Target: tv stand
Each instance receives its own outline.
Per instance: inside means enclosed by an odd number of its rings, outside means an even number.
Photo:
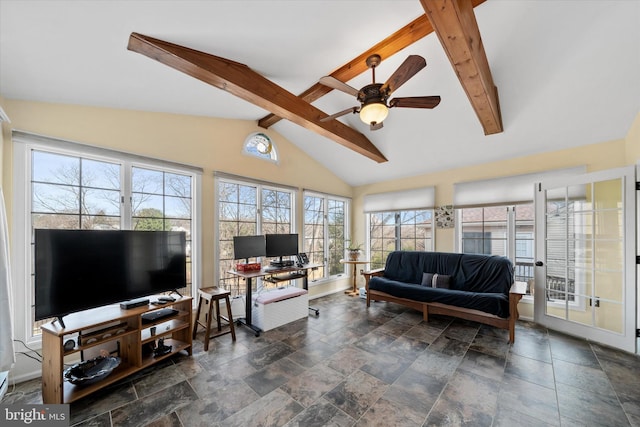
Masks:
[[[42,398],[44,404],[60,404],[73,402],[133,374],[149,367],[181,351],[186,351],[188,355],[192,356],[192,297],[182,297],[163,305],[176,311],[169,316],[142,323],[146,314],[166,309],[148,305],[124,310],[117,304],[110,305],[66,315],[66,324],[59,318],[42,326]],[[90,348],[94,351],[117,346],[121,363],[114,371],[99,382],[85,385],[75,385],[63,380],[63,372],[66,364],[71,363]],[[162,349],[155,353],[146,351],[150,347]],[[69,349],[65,344],[70,342],[75,346]],[[161,339],[163,347],[157,346]]]

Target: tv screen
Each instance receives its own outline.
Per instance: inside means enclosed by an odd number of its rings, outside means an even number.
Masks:
[[[35,229],[35,320],[59,317],[75,312],[186,287],[186,237],[184,232],[162,231],[86,230]]]
[[[266,242],[266,257],[278,257],[298,254],[298,234],[265,234]]]
[[[266,250],[265,235],[256,235],[254,236],[233,236],[234,248],[234,259],[246,259],[255,257],[266,256]]]

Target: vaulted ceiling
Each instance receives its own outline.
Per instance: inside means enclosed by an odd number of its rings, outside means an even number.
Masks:
[[[533,1],[471,0],[289,1],[70,1],[52,0],[45,2],[0,0],[0,95],[7,98],[254,120],[257,129],[272,128],[353,186],[508,158],[623,138],[640,107],[640,1]],[[372,52],[382,55],[382,62],[376,69],[376,81],[384,82],[410,54],[424,57],[428,65],[400,87],[394,96],[440,95],[442,102],[434,109],[392,108],[381,130],[372,131],[352,113],[324,123],[322,118],[355,105],[355,98],[317,83],[326,74],[357,88],[372,83],[365,60]]]

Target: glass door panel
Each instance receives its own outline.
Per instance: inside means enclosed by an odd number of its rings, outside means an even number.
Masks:
[[[538,232],[537,245],[536,283],[544,283],[544,293],[540,297],[536,289],[536,321],[556,329],[598,341],[621,348],[635,349],[634,304],[629,303],[635,300],[635,288],[633,266],[634,255],[633,244],[626,236],[635,236],[635,223],[632,210],[625,210],[625,199],[632,200],[634,193],[626,183],[635,181],[635,174],[626,168],[614,171],[605,171],[541,184],[536,195],[536,221],[543,225]]]

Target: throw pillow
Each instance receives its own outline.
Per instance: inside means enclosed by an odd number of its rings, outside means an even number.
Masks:
[[[423,273],[422,282],[421,280],[421,285],[430,287],[439,288],[449,289],[450,287],[451,278],[449,275],[445,275],[434,273]]]
[[[433,287],[439,288],[450,289],[451,277],[447,275],[438,274],[435,274],[433,280]]]
[[[434,273],[423,273],[422,282],[421,280],[421,285],[424,286],[432,287]]]

